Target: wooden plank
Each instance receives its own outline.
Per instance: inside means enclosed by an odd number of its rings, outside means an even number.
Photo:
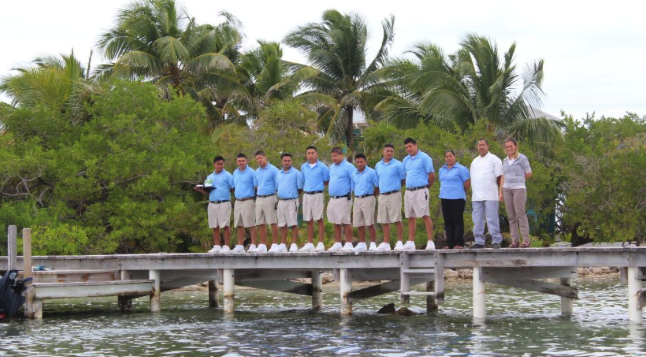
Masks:
[[[292,270],[270,269],[261,270],[257,269],[250,270],[238,269],[235,272],[236,281],[259,280],[279,280],[294,279],[311,278],[311,270],[304,270],[300,271]]]
[[[350,270],[350,274],[353,282],[354,281],[358,282],[367,281],[398,280],[400,279],[400,273],[398,269],[388,268],[373,268],[369,269],[354,269]]]
[[[19,269],[17,263],[17,227],[14,225],[10,225],[8,228],[8,261],[7,270]]]
[[[567,286],[550,283],[538,280],[522,280],[518,279],[514,280],[484,279],[481,276],[481,281],[485,282],[533,291],[549,294],[560,296],[572,299],[578,299],[578,291],[576,288]]]
[[[236,285],[249,287],[266,290],[277,291],[301,295],[312,296],[313,288],[312,284],[300,283],[284,280],[247,280],[242,282],[238,281],[235,282]]]
[[[576,274],[577,270],[575,267],[518,267],[511,269],[507,267],[502,268],[494,267],[482,267],[482,275],[484,279],[512,280],[517,279],[534,279],[557,278],[571,278],[573,274]]]
[[[400,289],[400,280],[394,280],[385,283],[373,285],[362,289],[353,291],[349,294],[349,298],[351,302],[356,302],[375,297],[381,295],[401,290]],[[411,286],[422,284],[428,281],[422,278],[410,278],[409,282]]]
[[[120,276],[118,271],[110,270],[102,270],[100,271],[66,271],[64,272],[54,271],[34,272],[34,282],[39,283],[59,283],[82,282],[95,282],[114,281],[119,280]]]
[[[33,284],[34,299],[37,300],[89,297],[116,296],[135,295],[139,294],[150,293],[153,286],[153,282],[149,280],[143,281],[114,282],[100,283],[87,283],[41,284]]]

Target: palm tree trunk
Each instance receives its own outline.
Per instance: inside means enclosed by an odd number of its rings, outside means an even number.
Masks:
[[[351,106],[347,106],[346,109],[346,117],[347,119],[345,135],[346,135],[346,140],[348,149],[348,153],[351,154],[353,151],[353,133],[354,129],[353,122],[353,107]]]

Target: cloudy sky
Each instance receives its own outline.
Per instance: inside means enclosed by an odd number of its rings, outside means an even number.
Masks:
[[[560,117],[561,111],[580,117],[596,111],[597,116],[622,116],[627,110],[646,116],[646,72],[643,67],[646,57],[646,4],[639,1],[543,1],[539,2],[507,1],[383,1],[379,0],[363,1],[235,1],[178,0],[199,23],[219,23],[218,13],[223,10],[231,12],[243,22],[245,35],[245,48],[252,48],[258,40],[280,41],[286,33],[308,22],[319,21],[322,11],[332,8],[345,12],[358,12],[366,19],[372,34],[371,49],[377,47],[381,34],[381,20],[391,14],[395,15],[396,38],[391,53],[400,57],[417,42],[428,41],[438,44],[448,52],[454,51],[467,33],[475,33],[489,37],[496,41],[501,50],[506,50],[513,41],[517,43],[517,63],[521,68],[527,62],[542,58],[546,61],[544,89],[547,94],[543,110]],[[34,57],[48,54],[69,53],[72,48],[78,57],[86,61],[100,34],[111,26],[119,9],[123,8],[130,0],[85,1],[81,0],[21,0],[2,2],[0,9],[0,77],[9,74],[12,67],[28,65]],[[285,49],[286,60],[305,62],[301,53],[291,49]],[[103,59],[95,55],[93,66]],[[7,96],[0,96],[1,100],[8,101]]]

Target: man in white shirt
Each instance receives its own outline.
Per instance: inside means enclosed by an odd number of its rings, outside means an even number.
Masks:
[[[475,249],[485,248],[485,238],[484,234],[485,218],[488,228],[488,230],[492,237],[492,248],[499,249],[502,241],[502,237],[500,233],[498,210],[501,178],[503,174],[502,161],[496,156],[489,152],[489,145],[487,140],[482,139],[477,142],[477,149],[480,155],[472,161],[470,168],[470,172],[472,185],[472,201],[473,209],[472,216],[474,224],[474,228],[475,244],[470,248]]]

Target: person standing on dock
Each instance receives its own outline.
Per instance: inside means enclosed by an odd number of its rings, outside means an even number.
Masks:
[[[422,218],[426,227],[427,239],[426,250],[435,250],[435,245],[433,239],[433,223],[430,217],[429,208],[429,190],[435,181],[435,177],[432,158],[427,154],[419,150],[416,141],[411,138],[406,138],[404,142],[405,148],[409,155],[404,158],[403,163],[406,175],[405,210],[405,214],[408,219],[408,225],[409,239],[407,243],[403,245],[397,244],[394,250],[415,250],[416,218]]]
[[[234,208],[234,226],[236,227],[237,241],[238,245],[231,251],[234,253],[244,253],[244,249],[245,229],[248,228],[251,236],[251,244],[247,252],[255,252],[257,248],[256,243],[255,216],[255,189],[257,185],[255,171],[247,165],[247,158],[245,154],[241,153],[237,155],[237,163],[238,167],[233,174],[235,203]]]
[[[216,156],[213,161],[214,172],[207,177],[204,183],[203,188],[196,185],[195,190],[209,196],[208,215],[208,223],[213,233],[213,239],[214,243],[213,248],[207,253],[224,253],[229,251],[230,238],[231,234],[229,225],[231,213],[231,190],[233,187],[233,176],[228,172],[224,168],[225,159],[221,156]],[[222,248],[220,245],[220,230],[223,229],[225,244]]]
[[[446,164],[439,170],[440,192],[439,197],[441,200],[442,214],[443,214],[447,245],[443,249],[461,249],[465,246],[464,237],[464,214],[466,199],[466,192],[470,187],[470,177],[469,170],[457,162],[454,151],[448,149],[444,156]]]
[[[306,150],[306,155],[307,161],[301,167],[301,172],[304,178],[303,215],[303,219],[307,224],[307,237],[308,241],[300,250],[306,252],[316,251],[321,252],[325,251],[324,240],[325,227],[323,219],[324,205],[324,187],[328,185],[330,179],[329,170],[327,166],[318,161],[317,147],[309,146]],[[314,229],[315,221],[318,225],[318,242],[315,248],[313,243]]]
[[[268,252],[287,252],[286,243],[287,245],[287,236],[288,228],[292,229],[292,241],[289,252],[295,254],[298,250],[297,244],[298,234],[298,217],[299,195],[303,190],[304,183],[303,174],[291,166],[293,161],[291,153],[283,153],[281,156],[282,169],[276,175],[278,203],[277,209],[278,225],[281,231],[281,244],[274,244]]]
[[[505,141],[504,148],[507,156],[503,161],[502,192],[499,196],[500,201],[504,202],[510,225],[510,229],[512,240],[510,248],[519,248],[517,247],[528,248],[530,245],[529,224],[526,211],[526,201],[527,197],[526,184],[526,180],[532,176],[532,172],[529,161],[525,155],[519,153],[517,140],[510,138]],[[522,245],[520,244],[519,229],[523,239]]]
[[[328,221],[334,225],[334,234],[335,242],[328,251],[353,251],[351,218],[352,200],[351,194],[352,186],[352,178],[357,169],[354,166],[345,160],[341,147],[334,147],[331,151],[331,158],[333,163],[330,166],[330,173],[329,192],[330,198],[327,209],[327,213]],[[345,231],[346,241],[344,246],[341,245],[341,240],[342,230]]]
[[[260,244],[255,252],[262,253],[267,252],[267,225],[271,226],[274,244],[279,244],[276,209],[277,205],[276,190],[277,192],[276,176],[279,171],[275,166],[268,162],[266,155],[264,151],[257,151],[255,157],[258,167],[255,172],[256,176],[257,186],[256,193],[257,195],[255,207],[255,223],[260,236]]]
[[[352,189],[354,193],[353,220],[353,226],[358,228],[359,242],[354,249],[355,252],[361,252],[369,250],[365,242],[366,227],[368,229],[371,241],[370,246],[370,250],[378,250],[375,242],[376,236],[376,231],[374,223],[374,217],[376,200],[374,196],[379,194],[378,182],[378,178],[375,170],[367,166],[367,157],[363,154],[359,154],[355,156],[355,162],[357,169],[353,175],[352,184]]]
[[[489,144],[486,139],[482,139],[477,142],[477,149],[480,155],[474,159],[470,167],[470,172],[472,184],[472,216],[474,224],[473,232],[475,239],[475,243],[470,249],[480,249],[485,248],[485,237],[484,233],[485,223],[485,219],[489,232],[492,237],[492,248],[497,249],[501,248],[502,237],[500,233],[498,212],[499,206],[499,196],[503,172],[502,161],[496,156],[489,152]]]
[[[401,216],[402,206],[402,200],[401,189],[405,182],[405,173],[403,165],[400,161],[394,158],[395,150],[393,144],[385,144],[383,151],[383,159],[375,165],[375,169],[377,173],[379,184],[379,191],[377,221],[381,224],[384,236],[384,240],[377,248],[377,250],[384,251],[391,251],[389,240],[390,234],[390,224],[395,224],[399,246],[403,246],[403,225]]]

